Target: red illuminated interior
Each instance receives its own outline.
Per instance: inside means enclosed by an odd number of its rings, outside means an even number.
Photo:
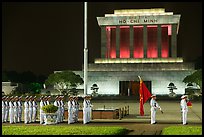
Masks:
[[[155,25],[148,25],[147,28],[147,58],[157,58],[158,56],[157,31],[157,26]],[[133,38],[133,48],[134,46],[133,53],[133,58],[142,58],[144,57],[143,38],[143,26],[133,26],[133,33],[134,31]],[[120,26],[120,58],[130,58],[130,30],[129,26]],[[106,29],[107,47],[106,58],[116,58],[116,26],[107,26]],[[171,25],[161,25],[161,37],[162,35],[161,42],[161,56],[162,58],[166,58],[169,57],[169,38],[171,35]]]
[[[161,49],[161,56],[162,58],[166,58],[169,57],[169,44],[167,43],[169,43],[168,28],[167,26],[163,27],[162,28],[162,35],[161,44],[162,42]]]
[[[106,31],[107,41],[107,47],[106,58],[116,58],[116,27],[106,27]]]
[[[135,58],[143,58],[144,54],[143,53],[143,27],[141,26],[135,26],[133,27],[134,31],[134,35],[133,46],[134,47],[133,56]]]
[[[129,43],[130,39],[129,34],[130,34],[129,30],[129,26],[120,26],[120,58],[130,58],[130,47],[129,49],[130,41]]]
[[[157,58],[158,56],[157,50],[158,52],[157,43],[157,26],[147,26],[147,58]]]

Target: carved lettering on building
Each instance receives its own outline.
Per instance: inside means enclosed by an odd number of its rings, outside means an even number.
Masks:
[[[135,17],[129,17],[128,19],[124,19],[118,20],[118,23],[121,24],[131,24],[146,23],[157,23],[158,21],[159,20],[146,16],[142,17],[140,16],[136,16],[138,17],[133,18]]]

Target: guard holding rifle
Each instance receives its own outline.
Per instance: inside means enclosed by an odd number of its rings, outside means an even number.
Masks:
[[[151,124],[156,124],[157,123],[156,120],[156,110],[159,109],[160,109],[161,113],[163,113],[162,109],[161,108],[157,102],[156,99],[156,95],[152,95],[151,98],[152,98],[150,102],[151,110]]]

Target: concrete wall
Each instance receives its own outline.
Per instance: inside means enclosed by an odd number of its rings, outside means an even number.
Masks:
[[[93,84],[97,84],[99,88],[98,93],[101,94],[114,94],[118,95],[119,93],[119,81],[131,81],[131,80],[135,81],[139,81],[138,76],[139,74],[144,81],[152,81],[152,93],[155,94],[163,94],[161,95],[169,94],[169,89],[167,88],[170,82],[173,82],[177,88],[178,89],[173,91],[178,94],[184,94],[185,92],[186,85],[182,81],[185,77],[186,76],[193,73],[195,71],[191,70],[181,70],[179,71],[145,71],[125,72],[88,72],[88,91],[87,89],[88,94],[91,94],[92,92],[90,89]],[[81,71],[74,71],[75,73],[80,75],[83,79],[83,72]],[[83,89],[83,85],[82,85],[77,88]]]
[[[10,82],[2,82],[2,93],[3,91],[5,95],[11,94],[14,89],[15,91],[15,89],[18,85],[19,84],[14,84],[17,86],[12,85],[12,83]]]

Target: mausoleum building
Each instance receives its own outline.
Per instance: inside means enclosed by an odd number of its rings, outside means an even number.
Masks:
[[[162,95],[169,94],[169,89],[167,88],[171,82],[178,88],[173,91],[177,94],[184,94],[186,86],[182,81],[187,75],[191,74],[195,71],[193,63],[185,62],[182,57],[178,57],[177,52],[177,48],[182,45],[177,45],[177,36],[179,32],[179,27],[181,15],[171,12],[167,12],[162,8],[158,8],[154,9],[134,9],[114,10],[114,14],[107,14],[103,17],[97,17],[98,24],[101,30],[100,36],[101,38],[101,47],[97,47],[101,49],[101,57],[95,59],[94,63],[88,63],[88,94],[92,94],[91,87],[93,84],[97,84],[99,88],[98,93],[101,94],[110,94],[128,96],[138,96],[139,86],[139,80],[138,76],[142,76],[141,77],[152,94]],[[81,71],[75,71],[75,73],[80,74],[83,78],[83,67]],[[83,86],[77,88],[83,88]]]

